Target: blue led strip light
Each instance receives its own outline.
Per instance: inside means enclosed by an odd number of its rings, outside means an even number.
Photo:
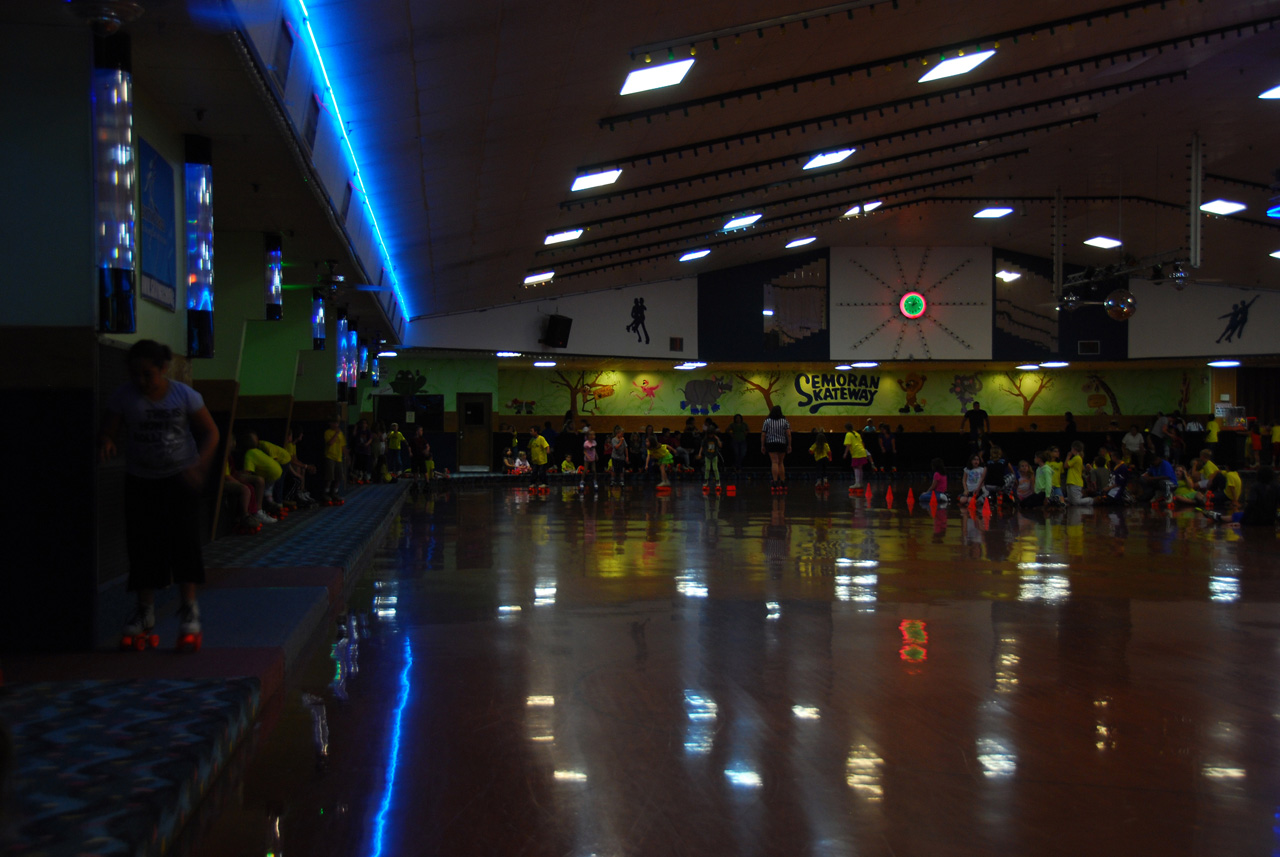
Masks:
[[[406,636],[404,643],[405,662],[400,677],[400,690],[393,730],[392,743],[388,761],[385,792],[376,819],[373,835],[371,857],[381,857],[383,850],[384,833],[387,815],[394,790],[400,750],[403,714],[409,697],[410,687],[408,676],[413,659],[409,640]]]
[[[410,314],[409,307],[400,289],[382,233],[374,211],[371,199],[364,184],[361,170],[343,120],[336,95],[329,78],[325,64],[312,28],[308,9],[304,0],[297,0],[302,16],[302,21],[314,52],[337,123],[338,127],[351,159],[356,184],[364,198],[383,258],[384,268],[391,281],[391,286],[401,306],[403,317],[408,318]]]

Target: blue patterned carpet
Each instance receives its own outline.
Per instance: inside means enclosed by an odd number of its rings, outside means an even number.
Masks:
[[[0,688],[0,717],[13,731],[17,765],[12,783],[7,838],[0,836],[0,855],[20,854],[44,857],[95,857],[99,855],[160,855],[168,847],[249,728],[260,702],[257,679],[92,681],[26,684]]]

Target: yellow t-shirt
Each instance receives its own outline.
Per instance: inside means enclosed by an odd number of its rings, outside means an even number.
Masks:
[[[259,440],[258,449],[266,453],[274,460],[282,465],[287,464],[293,459],[293,455],[286,449],[266,441]]]
[[[1206,443],[1214,443],[1218,442],[1218,434],[1220,429],[1220,425],[1216,418],[1211,418],[1206,426],[1207,433],[1206,438]]]
[[[538,435],[530,440],[529,445],[529,459],[531,464],[537,466],[542,466],[547,464],[550,445],[542,435]]]
[[[246,452],[244,458],[244,469],[261,477],[268,483],[272,483],[281,477],[282,471],[281,465],[265,452],[260,449],[253,449]]]
[[[1202,478],[1211,481],[1220,470],[1212,460],[1209,460],[1204,462],[1204,463],[1200,470]]]
[[[831,460],[832,456],[830,446],[824,441],[812,445],[809,450],[813,454],[815,461],[822,460]]]
[[[1053,473],[1053,483],[1054,487],[1062,487],[1063,462],[1059,461],[1050,461],[1045,463]]]
[[[324,432],[325,448],[325,458],[332,461],[341,462],[346,445],[345,436],[341,430],[328,429]]]
[[[1280,421],[1271,427],[1270,437],[1273,444],[1280,444]]]
[[[387,445],[390,450],[400,450],[405,440],[405,436],[397,430],[389,433],[387,437]]]
[[[1225,473],[1226,479],[1226,487],[1223,491],[1232,502],[1239,502],[1242,489],[1242,483],[1240,475],[1234,471],[1228,471]]]
[[[575,466],[571,460],[565,460],[561,465],[560,469],[562,473],[570,473],[576,470]]]
[[[1066,485],[1083,487],[1083,459],[1081,455],[1072,453],[1068,458],[1066,464]]]
[[[863,440],[858,432],[847,432],[844,439],[844,446],[848,452],[851,458],[867,458],[868,456]]]
[[[296,444],[291,442],[284,443],[284,448],[289,454],[291,458],[296,458]]]

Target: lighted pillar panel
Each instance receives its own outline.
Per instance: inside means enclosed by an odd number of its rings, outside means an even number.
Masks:
[[[282,319],[282,238],[279,234],[264,233],[265,267],[264,295],[266,320],[277,321]]]
[[[319,289],[313,289],[312,313],[311,317],[313,333],[313,350],[325,350],[326,335],[325,330],[325,304],[323,292]]]
[[[188,355],[193,358],[213,358],[214,352],[214,262],[211,149],[211,141],[205,137],[187,135],[185,142],[185,212],[186,226]]]
[[[130,42],[126,34],[95,38],[94,67],[92,82],[92,119],[94,140],[95,206],[95,260],[98,273],[99,331],[109,333],[136,333],[135,211],[136,159],[134,155]]]
[[[348,379],[347,370],[347,357],[348,323],[345,312],[340,309],[336,324],[336,332],[337,346],[335,350],[336,362],[337,398],[338,402],[345,402],[347,398]]]

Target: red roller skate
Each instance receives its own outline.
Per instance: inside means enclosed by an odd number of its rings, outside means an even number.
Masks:
[[[199,618],[198,605],[194,602],[182,604],[179,610],[179,630],[176,647],[178,652],[198,652],[202,644],[202,630]]]
[[[120,645],[121,650],[143,651],[148,648],[159,648],[159,637],[154,632],[155,619],[153,605],[138,605],[123,629]]]

